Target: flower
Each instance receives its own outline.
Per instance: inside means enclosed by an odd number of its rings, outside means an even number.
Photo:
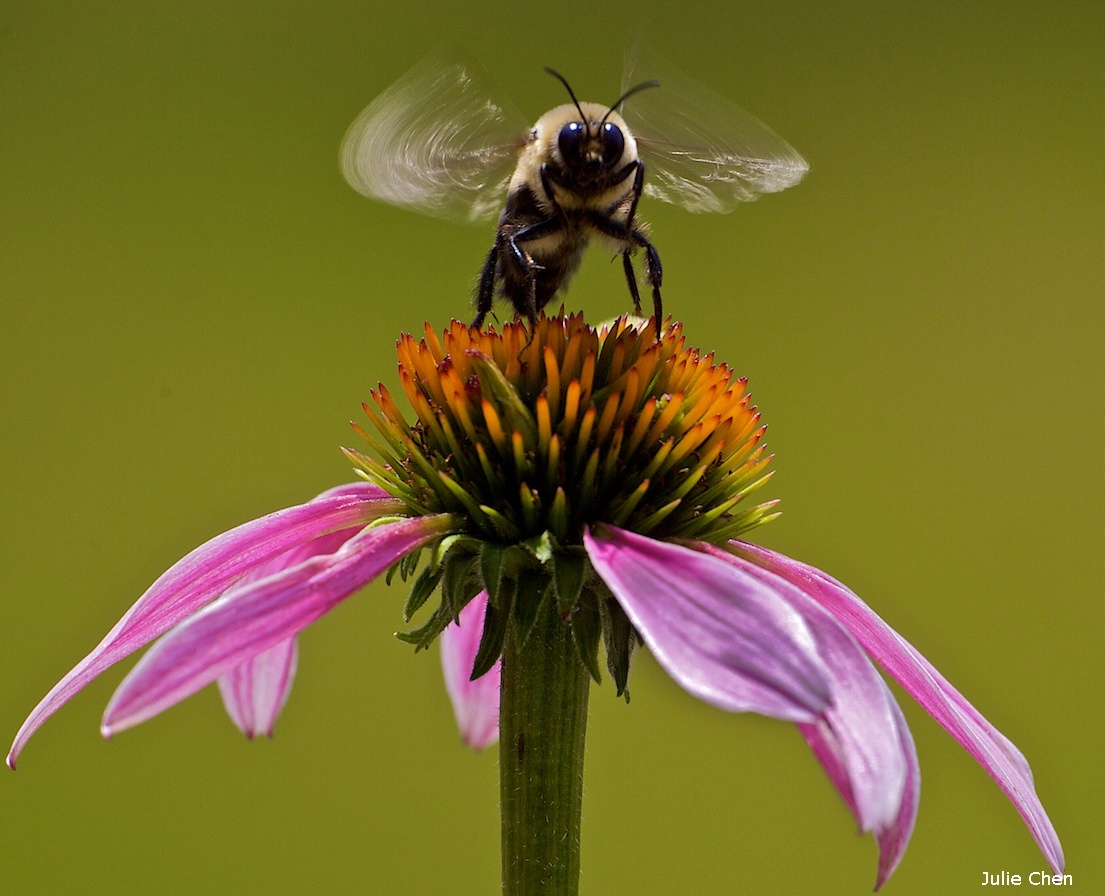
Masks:
[[[917,814],[920,776],[912,735],[872,658],[910,693],[992,776],[1022,816],[1053,870],[1064,867],[1061,848],[1022,755],[913,648],[847,588],[824,573],[744,540],[749,530],[776,516],[774,501],[749,505],[746,499],[769,479],[759,413],[731,369],[685,345],[679,324],[662,331],[624,318],[596,331],[577,316],[540,318],[531,332],[514,322],[498,333],[453,324],[440,338],[428,325],[421,341],[405,335],[398,345],[400,381],[417,419],[408,424],[382,384],[363,407],[377,434],[355,425],[374,453],[347,452],[366,480],[234,529],[192,552],[160,578],[93,652],[53,689],[25,722],[9,754],[9,765],[42,722],[106,667],[160,636],[119,687],[104,713],[105,735],[139,723],[217,679],[232,720],[247,734],[269,733],[292,684],[296,633],[390,566],[413,582],[403,615],[409,622],[436,592],[441,600],[420,628],[399,635],[420,650],[441,636],[443,670],[463,738],[476,749],[496,740],[499,695],[497,667],[507,635],[523,648],[541,610],[556,610],[583,669],[599,681],[599,643],[618,694],[628,694],[630,659],[640,642],[687,692],[725,711],[754,712],[795,723],[864,832],[873,832],[881,852],[875,888],[885,883],[904,854]]]

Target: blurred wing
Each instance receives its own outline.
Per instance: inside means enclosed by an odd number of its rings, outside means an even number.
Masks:
[[[804,159],[785,141],[757,119],[717,93],[697,83],[639,47],[627,53],[623,90],[647,79],[659,79],[660,87],[641,91],[626,101],[625,117],[638,143],[639,154],[645,166],[645,194],[696,212],[730,212],[739,202],[755,200],[762,193],[778,192],[799,182],[809,168]]]
[[[343,140],[340,157],[343,175],[352,187],[366,196],[433,215],[472,221],[494,218],[503,207],[505,188],[527,129],[523,120],[510,107],[494,98],[484,76],[475,67],[447,57],[430,56],[377,97],[353,122]]]

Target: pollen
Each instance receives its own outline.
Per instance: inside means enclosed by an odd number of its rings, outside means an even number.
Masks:
[[[507,323],[498,331],[453,323],[440,335],[427,324],[421,340],[405,334],[398,342],[399,382],[415,414],[408,423],[387,388],[380,383],[363,406],[373,430],[354,424],[372,451],[346,451],[363,475],[401,499],[416,514],[450,512],[466,520],[469,535],[506,545],[549,534],[563,544],[581,543],[584,526],[605,522],[659,538],[687,538],[722,543],[775,516],[774,501],[750,505],[745,499],[770,477],[759,413],[746,390],[746,381],[710,355],[686,346],[681,324],[668,322],[657,340],[654,322],[624,317],[596,328],[585,323],[581,315],[538,316],[532,336],[521,321]]]

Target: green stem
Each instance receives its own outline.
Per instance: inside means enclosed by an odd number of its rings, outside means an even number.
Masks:
[[[568,625],[561,618],[555,600],[546,600],[526,641],[520,646],[515,623],[509,625],[503,650],[500,708],[500,766],[503,893],[507,896],[577,896],[579,887],[581,814],[584,749],[590,677],[579,660]],[[540,600],[540,595],[518,593],[517,600]]]

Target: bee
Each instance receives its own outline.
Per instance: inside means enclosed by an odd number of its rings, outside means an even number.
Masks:
[[[611,105],[580,102],[566,79],[552,68],[545,70],[560,82],[572,101],[543,114],[531,127],[490,89],[480,69],[452,58],[430,57],[377,97],[350,126],[341,148],[341,167],[347,182],[363,195],[440,217],[479,221],[499,216],[495,237],[478,279],[473,326],[480,327],[499,295],[533,326],[538,312],[569,282],[591,240],[603,245],[621,261],[635,312],[641,313],[640,291],[631,258],[640,250],[658,329],[662,319],[662,268],[659,255],[636,211],[643,194],[697,212],[724,212],[763,193],[780,191],[798,182],[809,168],[800,155],[766,126],[728,101],[669,67],[660,78],[634,83],[642,66],[658,75],[665,66],[639,49],[628,54],[620,97]]]

